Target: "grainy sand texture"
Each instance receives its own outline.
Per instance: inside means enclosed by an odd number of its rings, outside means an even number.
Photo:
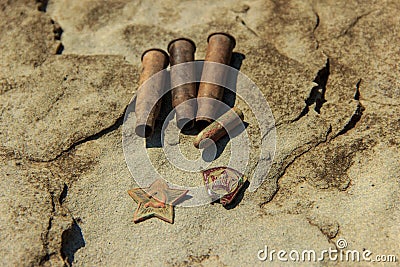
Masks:
[[[371,259],[378,255],[397,255],[397,265],[400,260],[400,30],[400,2],[396,0],[371,1],[253,0],[190,1],[94,0],[0,0],[0,266],[280,266],[294,262],[283,263],[277,259],[260,261],[259,250],[316,250],[337,249],[339,239],[347,240],[347,250],[372,251]],[[137,206],[126,191],[138,186],[128,169],[123,152],[122,135],[124,112],[138,86],[142,52],[151,47],[166,48],[170,40],[180,37],[191,38],[197,44],[196,59],[204,59],[209,33],[227,31],[236,37],[235,58],[240,64],[240,71],[256,83],[268,102],[276,122],[276,154],[271,168],[257,192],[245,191],[236,207],[227,210],[220,204],[175,208],[175,223],[171,224],[154,218],[134,225],[132,216]],[[169,177],[178,177],[188,184],[199,179],[197,174],[183,175],[181,171],[171,168],[162,155],[162,147],[148,148],[149,157],[157,170]],[[260,135],[250,108],[238,97],[235,104],[243,110],[252,147],[256,151]],[[180,145],[184,155],[194,160],[201,154],[190,144],[195,136],[182,135]],[[302,265],[341,266],[346,263],[326,258],[322,261],[303,261]],[[218,159],[221,163],[229,157],[229,144]],[[345,262],[353,266],[373,265],[372,262]],[[255,168],[258,158],[252,155],[248,166]]]

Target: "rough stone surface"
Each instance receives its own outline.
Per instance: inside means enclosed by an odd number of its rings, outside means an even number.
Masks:
[[[265,246],[277,250],[327,249],[344,237],[349,249],[370,250],[374,255],[383,254],[400,255],[399,239],[400,233],[400,134],[400,107],[399,50],[400,4],[396,1],[212,1],[201,3],[190,1],[67,1],[63,0],[45,1],[0,1],[0,160],[1,164],[0,183],[0,261],[2,266],[62,265],[201,266],[253,266],[261,263],[256,253]],[[174,225],[154,219],[134,225],[132,218],[136,205],[126,192],[137,185],[130,174],[124,159],[121,136],[124,111],[137,86],[141,52],[152,47],[165,48],[171,39],[182,36],[192,38],[197,45],[196,59],[204,59],[207,35],[215,31],[228,31],[237,38],[233,64],[258,85],[271,107],[277,126],[277,149],[272,167],[262,186],[254,193],[245,191],[236,207],[227,210],[218,204],[189,208],[176,208]],[[198,174],[187,174],[171,168],[158,146],[148,148],[151,161],[159,172],[189,184],[198,179]],[[244,111],[252,146],[249,169],[255,168],[261,136],[249,107],[239,96],[235,102]],[[195,159],[201,154],[189,144],[194,137],[181,135],[179,147],[188,158]],[[229,157],[230,145],[225,146],[215,164],[223,164]],[[325,260],[315,265],[336,265]]]
[[[69,149],[73,144],[99,132],[104,129],[112,126],[119,117],[123,116],[125,107],[129,100],[133,85],[134,69],[120,58],[113,56],[100,56],[96,57],[90,56],[61,55],[50,58],[29,75],[15,79],[11,89],[0,95],[2,106],[2,125],[8,125],[1,133],[4,146],[17,150],[22,154],[34,160],[48,161],[54,159],[64,151]],[[3,79],[7,82],[7,77]],[[99,116],[103,120],[98,120]]]

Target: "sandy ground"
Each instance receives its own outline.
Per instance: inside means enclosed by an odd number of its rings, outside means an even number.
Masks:
[[[400,120],[400,82],[399,78],[400,4],[396,1],[135,1],[56,0],[52,1],[4,0],[0,2],[0,162],[0,261],[2,266],[125,266],[228,266],[283,265],[275,256],[274,262],[258,260],[257,253],[264,248],[290,251],[338,249],[338,241],[345,238],[348,250],[371,251],[373,260],[378,255],[397,255],[397,265],[400,259],[400,178]],[[154,218],[135,225],[132,220],[136,205],[126,191],[137,186],[126,165],[121,139],[124,111],[137,88],[141,52],[152,47],[166,48],[169,41],[182,36],[193,39],[197,45],[196,59],[204,59],[207,35],[216,31],[226,31],[234,35],[237,41],[235,60],[240,60],[240,71],[255,82],[267,99],[275,118],[277,133],[277,150],[272,167],[261,187],[254,194],[246,190],[240,203],[231,210],[217,204],[188,208],[176,207],[174,225]],[[260,136],[250,109],[238,97],[237,104],[244,110],[254,156]],[[173,177],[182,173],[168,167],[161,155],[161,148],[151,148],[148,153],[156,169]],[[182,136],[181,148],[188,157],[196,158],[200,154],[188,145],[194,136]],[[326,260],[308,263],[318,266],[344,265],[344,262]],[[222,163],[230,156],[227,148],[218,160]],[[257,165],[257,157],[251,156],[250,169]],[[370,264],[352,262],[356,266]]]

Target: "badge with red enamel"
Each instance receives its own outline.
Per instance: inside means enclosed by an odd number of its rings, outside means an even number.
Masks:
[[[231,168],[227,167],[216,167],[203,171],[203,176],[207,192],[212,199],[215,200],[220,199],[220,203],[224,205],[224,206],[230,204],[236,196],[239,191],[244,184],[246,180],[245,176],[239,172]]]

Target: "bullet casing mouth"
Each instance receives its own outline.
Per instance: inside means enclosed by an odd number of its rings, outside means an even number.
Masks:
[[[220,84],[226,84],[227,74],[227,69],[217,64],[207,64],[207,62],[214,62],[226,65],[230,64],[233,49],[236,44],[235,38],[227,33],[217,32],[209,35],[207,40],[208,42],[206,55],[201,80],[204,81],[212,81],[216,80],[220,82]],[[224,87],[211,83],[201,82],[199,86],[197,97],[208,98],[215,100],[221,101],[224,93]],[[214,121],[209,118],[215,118],[218,112],[217,107],[204,101],[198,103],[197,117],[196,122],[203,125]]]
[[[197,148],[205,148],[212,144],[212,143],[217,141],[229,133],[238,126],[243,123],[244,116],[242,111],[238,107],[234,107],[222,115],[218,120],[219,121],[214,121],[201,131],[196,137],[193,142],[193,145]]]
[[[135,110],[136,118],[136,124],[135,131],[138,136],[147,138],[153,134],[156,120],[158,118],[161,107],[161,100],[164,93],[165,83],[165,78],[163,73],[157,74],[168,66],[169,62],[169,58],[167,53],[164,50],[156,48],[152,48],[145,51],[141,56],[142,64],[142,68],[139,80],[139,89],[137,90]]]
[[[168,45],[168,49],[171,65],[171,85],[173,89],[171,90],[172,102],[172,106],[176,112],[176,119],[178,128],[184,130],[190,130],[194,125],[193,121],[196,114],[197,105],[194,104],[195,101],[188,101],[197,97],[197,90],[195,81],[196,77],[195,68],[194,64],[188,64],[174,68],[175,65],[194,61],[194,54],[196,50],[195,42],[187,38],[179,38],[171,41]]]

